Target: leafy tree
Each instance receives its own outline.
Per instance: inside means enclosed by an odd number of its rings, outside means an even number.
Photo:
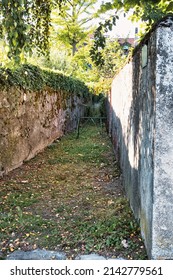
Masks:
[[[129,56],[125,54],[123,48],[119,43],[117,40],[112,40],[114,41],[109,40],[106,45],[104,49],[102,51],[102,55],[104,62],[103,66],[98,66],[99,71],[101,76],[105,79],[111,79],[111,81],[113,77],[126,62],[128,57]]]
[[[22,54],[29,52],[30,54],[35,47],[39,53],[47,54],[49,49],[50,27],[52,19],[51,15],[52,11],[55,16],[55,10],[59,15],[57,22],[62,27],[59,31],[59,38],[60,38],[73,47],[73,55],[76,50],[77,44],[87,37],[87,31],[83,29],[85,24],[92,19],[93,15],[91,15],[91,9],[96,0],[21,0],[0,0],[0,37],[3,38],[6,43],[8,52],[8,57],[14,59],[19,62]]]
[[[20,60],[21,53],[31,52],[34,46],[38,51],[45,53],[47,52],[49,45],[50,27],[51,19],[51,11],[58,6],[61,11],[66,10],[66,6],[71,0],[0,0],[0,36],[4,38],[8,46],[8,57],[14,57],[16,61]],[[117,12],[123,8],[127,12],[130,8],[134,8],[134,16],[139,17],[148,22],[149,25],[164,15],[171,12],[173,8],[173,0],[110,0],[108,4],[103,5],[99,13],[109,10],[114,10],[115,14],[112,18],[107,20],[99,26],[95,33],[95,43],[91,52],[92,57],[96,62],[98,64],[103,62],[99,48],[103,48],[105,45],[104,32],[111,29],[113,24],[116,24],[117,16]],[[76,3],[82,3],[82,0],[76,1]],[[76,46],[74,42],[74,51]],[[88,3],[87,2],[83,0],[83,3]],[[81,35],[80,31],[77,36]],[[75,42],[78,42],[78,37]]]
[[[65,48],[57,49],[56,46],[52,47],[50,54],[50,58],[48,61],[43,55],[37,58],[36,54],[29,63],[37,63],[36,65],[42,66],[44,68],[48,68],[53,69],[66,75],[77,78],[85,83],[90,89],[94,94],[98,94],[107,92],[110,88],[110,85],[112,81],[112,78],[121,67],[125,64],[127,60],[127,56],[124,55],[124,51],[120,45],[117,41],[107,41],[106,47],[102,50],[102,54],[104,61],[104,66],[99,66],[101,65],[96,66],[93,62],[90,56],[90,51],[92,44],[92,40],[90,40],[87,45],[84,45],[78,49],[74,56],[69,55]]]
[[[101,50],[104,63],[101,67],[100,65],[96,66],[93,62],[90,56],[90,50],[92,46],[91,40],[87,45],[80,48],[70,60],[69,68],[66,74],[76,77],[86,83],[94,93],[98,94],[107,92],[110,88],[110,86],[113,77],[126,62],[128,58],[124,53],[122,46],[120,45],[118,41],[114,41],[108,40],[106,43],[106,47],[102,50]]]
[[[88,35],[91,31],[91,28],[86,27],[86,23],[90,22],[93,19],[94,5],[96,2],[96,0],[68,0],[65,5],[61,8],[59,15],[58,17],[57,14],[57,10],[53,11],[53,16],[52,25],[54,26],[54,30],[57,29],[57,39],[61,41],[63,43],[68,47],[70,46],[72,50],[73,57],[77,50],[77,46],[85,41]]]

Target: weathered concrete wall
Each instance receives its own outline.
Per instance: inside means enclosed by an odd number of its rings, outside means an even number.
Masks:
[[[38,92],[28,91],[27,92],[16,87],[12,87],[0,91],[0,174],[6,173],[11,170],[21,165],[25,161],[33,157],[40,151],[57,138],[61,137],[65,132],[74,129],[77,124],[77,116],[83,116],[85,108],[79,105],[84,102],[82,97],[80,98],[73,94],[70,98],[68,93],[67,95],[61,91],[58,92],[48,87],[43,90]]]
[[[157,29],[157,43],[156,78],[156,106],[155,110],[156,114],[155,127],[154,167],[153,198],[153,216],[152,253],[153,257],[173,259],[173,19],[171,20],[167,20],[166,24],[160,24]]]
[[[144,238],[149,258],[156,259],[173,259],[173,185],[173,137],[173,63],[173,18],[169,17],[159,22],[136,49],[133,58],[114,79],[112,86],[111,95],[109,98],[109,132],[113,142],[116,155],[120,160],[120,164],[122,169],[125,189],[136,218],[140,221],[142,234]]]

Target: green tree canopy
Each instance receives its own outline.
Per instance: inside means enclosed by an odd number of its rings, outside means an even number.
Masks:
[[[68,47],[72,48],[72,52],[73,56],[76,53],[77,49],[77,45],[83,43],[92,29],[85,25],[93,19],[94,9],[94,4],[98,1],[94,0],[68,0],[64,6],[60,8],[59,16],[57,9],[52,12],[52,25],[54,28],[55,33],[56,31],[55,37],[63,43]]]
[[[49,42],[51,18],[51,11],[58,6],[61,11],[66,10],[66,6],[73,0],[0,0],[0,35],[8,45],[8,55],[16,60],[20,60],[20,54],[23,52],[31,52],[34,46],[41,52],[46,53],[49,46]],[[97,62],[101,57],[99,53],[99,48],[105,46],[105,41],[102,34],[107,30],[111,29],[112,24],[116,24],[117,17],[116,13],[123,8],[127,12],[130,8],[134,8],[134,16],[139,17],[146,21],[150,24],[160,18],[160,17],[173,10],[173,0],[109,0],[108,4],[102,5],[100,13],[111,9],[115,11],[115,16],[108,20],[103,24],[101,24],[95,33],[95,43],[91,55]],[[76,0],[76,5],[80,3],[90,3],[91,1]],[[80,37],[82,33],[78,32],[78,36]]]

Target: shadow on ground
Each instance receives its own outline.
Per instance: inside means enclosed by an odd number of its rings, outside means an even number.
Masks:
[[[0,256],[2,259],[16,250],[30,251],[36,249],[56,250],[65,253],[68,259],[75,259],[77,255],[95,253],[107,257],[133,259],[146,259],[146,251],[140,233],[140,229],[134,218],[124,194],[121,182],[121,176],[118,164],[115,160],[111,143],[105,131],[97,126],[88,125],[80,128],[80,137],[76,140],[76,132],[67,135],[53,143],[33,159],[26,163],[21,167],[11,172],[0,181]]]

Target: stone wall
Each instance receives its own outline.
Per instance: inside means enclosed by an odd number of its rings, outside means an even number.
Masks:
[[[132,59],[113,80],[111,92],[109,99],[109,133],[112,139],[116,156],[120,161],[123,177],[125,189],[136,218],[140,221],[141,229],[148,253],[149,258],[154,259],[173,259],[173,171],[173,96],[173,17],[167,17],[160,21],[143,40],[140,45],[136,48]]]
[[[21,88],[12,86],[14,87],[5,88],[0,90],[0,176],[19,166],[25,161],[29,160],[57,138],[61,137],[67,131],[74,129],[77,124],[77,118],[84,115],[85,107],[79,104],[86,101],[81,97],[74,94],[71,95],[67,94],[60,90],[56,91],[48,87],[36,92],[23,90]]]

